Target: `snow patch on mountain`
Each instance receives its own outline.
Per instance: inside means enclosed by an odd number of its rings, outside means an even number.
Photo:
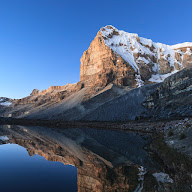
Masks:
[[[9,102],[2,102],[4,103],[0,103],[0,105],[5,106],[9,106],[13,103]]]
[[[0,140],[2,141],[6,141],[10,139],[6,136],[0,136]]]
[[[137,60],[137,62],[141,62],[142,61],[147,64],[151,62],[150,61],[143,57],[139,57]]]
[[[164,74],[159,74],[153,75],[152,73],[152,77],[148,80],[151,82],[158,83],[162,82],[168,77],[177,72],[179,71],[177,70],[174,71],[170,73]]]
[[[185,54],[191,55],[192,53],[190,48],[187,48],[187,52],[186,50]]]
[[[161,173],[153,173],[153,176],[156,178],[157,182],[166,183],[173,183],[173,181],[169,176],[168,174],[160,172]]]
[[[170,46],[171,49],[178,49],[186,47],[192,47],[192,42],[184,42],[186,43],[182,43]]]
[[[139,169],[139,173],[138,174],[139,178],[138,179],[139,183],[137,187],[134,191],[135,192],[142,192],[144,184],[144,179],[145,175],[147,172],[147,170],[142,166],[141,166],[137,169]]]
[[[5,99],[1,98],[0,99],[0,105],[5,106],[10,106],[12,103],[9,101]]]
[[[137,83],[136,82],[137,87],[140,87],[144,85],[144,81],[141,80],[141,76],[136,74],[135,76],[136,78],[135,79]]]

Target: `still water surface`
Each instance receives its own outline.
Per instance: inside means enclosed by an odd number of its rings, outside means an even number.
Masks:
[[[153,167],[153,163],[144,148],[148,141],[148,138],[139,135],[135,133],[128,133],[117,131],[81,128],[67,129],[55,129],[40,127],[9,126],[5,125],[0,127],[0,192],[44,192],[51,191],[55,192],[98,191],[123,191],[132,190],[136,187],[138,179],[137,174],[138,166],[143,166],[147,168]]]
[[[30,156],[29,155],[26,149],[16,144],[5,144],[0,146],[0,192],[29,192],[56,191],[60,192],[67,191],[77,192],[77,170],[75,167],[62,164],[58,162],[52,162],[45,160],[45,158],[38,155]]]

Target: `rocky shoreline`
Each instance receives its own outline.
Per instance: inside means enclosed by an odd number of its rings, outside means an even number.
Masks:
[[[106,121],[107,122],[93,121],[65,121],[53,120],[29,119],[2,117],[0,117],[0,125],[6,125],[4,124],[11,125],[16,125],[35,126],[39,126],[63,128],[64,128],[85,127],[90,128],[113,129],[125,131],[132,131],[137,132],[137,131],[146,133],[163,132],[164,128],[167,125],[165,124],[171,122],[175,122],[189,118],[187,117],[181,117],[165,119],[157,120],[145,119],[133,121],[124,121],[126,122],[121,121],[113,122],[115,121],[110,122]]]

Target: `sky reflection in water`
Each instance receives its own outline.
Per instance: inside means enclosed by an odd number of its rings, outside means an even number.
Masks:
[[[75,167],[58,162],[53,162],[45,160],[45,158],[38,155],[31,156],[27,153],[26,149],[16,144],[5,144],[0,146],[0,192],[32,192],[55,191],[60,192],[67,191],[73,192],[77,191],[77,171],[76,167]]]

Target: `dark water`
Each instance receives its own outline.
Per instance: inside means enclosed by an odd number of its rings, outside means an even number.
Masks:
[[[155,166],[143,147],[147,144],[148,139],[134,133],[128,133],[117,131],[90,129],[55,129],[39,127],[7,126],[0,126],[0,192],[38,192],[51,191],[55,192],[92,191],[126,191],[130,184],[128,179],[131,175],[133,182],[137,181],[137,166],[143,166],[147,168]]]
[[[0,192],[17,192],[21,191],[25,192],[46,191],[56,191],[60,192],[67,191],[77,191],[77,169],[72,166],[64,165],[58,162],[51,162],[46,160],[42,157],[38,155],[34,155],[33,157],[30,157],[25,148],[15,144],[7,144],[3,145],[0,145]]]

